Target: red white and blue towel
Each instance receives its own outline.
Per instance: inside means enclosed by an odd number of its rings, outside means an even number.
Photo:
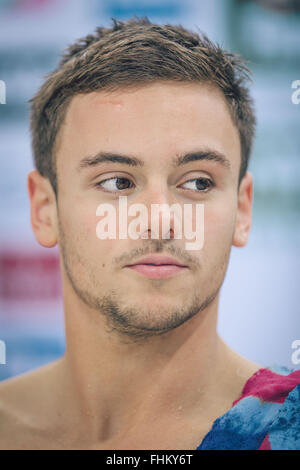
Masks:
[[[248,379],[239,398],[233,402],[231,409],[223,415],[215,420],[211,429],[196,450],[300,450],[300,370],[291,370],[284,367],[274,368],[269,367],[260,369]]]

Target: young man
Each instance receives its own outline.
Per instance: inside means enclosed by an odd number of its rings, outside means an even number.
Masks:
[[[111,29],[102,28],[70,47],[61,60],[58,69],[52,73],[32,100],[31,127],[36,168],[28,177],[32,227],[37,241],[45,247],[59,246],[65,315],[66,351],[60,359],[35,371],[3,382],[0,388],[0,447],[4,449],[173,449],[226,448],[272,448],[271,427],[292,392],[298,392],[299,375],[294,372],[286,376],[264,369],[235,353],[216,333],[220,289],[224,279],[232,246],[246,246],[251,224],[252,177],[247,168],[254,132],[255,120],[247,86],[247,71],[241,59],[220,49],[207,39],[180,27],[154,25],[146,18],[114,23]],[[117,221],[120,217],[120,196],[125,196],[128,206],[143,204],[149,212],[154,204],[203,206],[204,243],[199,250],[186,250],[186,236],[175,237],[175,214],[171,218],[167,237],[161,223],[155,237],[150,222],[140,223],[140,237],[121,237],[119,225],[114,238],[98,237],[99,205],[114,207]],[[197,224],[196,215],[192,212],[193,227]]]

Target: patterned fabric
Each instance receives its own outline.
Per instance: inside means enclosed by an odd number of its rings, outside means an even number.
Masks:
[[[215,420],[211,429],[196,450],[296,450],[300,450],[300,370],[290,370],[284,367],[276,368],[270,367],[260,369],[248,379],[239,398],[232,403],[232,408],[223,415]]]

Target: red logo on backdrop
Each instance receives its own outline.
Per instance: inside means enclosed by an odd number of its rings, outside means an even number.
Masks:
[[[33,11],[31,10],[36,10],[49,5],[55,3],[56,0],[13,0],[15,1],[11,2],[11,7],[16,10],[27,11],[25,10]]]
[[[53,300],[61,297],[61,283],[58,257],[56,254],[46,255],[42,255],[39,253],[19,253],[11,252],[9,253],[0,253],[0,298],[4,300]]]

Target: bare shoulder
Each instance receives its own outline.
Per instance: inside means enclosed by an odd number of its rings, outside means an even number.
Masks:
[[[255,362],[250,360],[236,352],[223,341],[222,342],[222,349],[223,359],[221,363],[221,370],[219,375],[220,383],[222,382],[224,389],[228,389],[232,395],[238,398],[245,384],[259,369],[263,368],[263,366]]]
[[[5,380],[0,383],[0,450],[22,448],[22,443],[43,428],[43,422],[49,412],[49,408],[51,389],[51,383],[53,383],[53,376],[56,366],[56,361],[33,371]]]
[[[34,370],[0,382],[0,403],[3,402],[14,404],[17,406],[22,404],[25,407],[30,405],[34,398],[40,397],[41,392],[46,391],[53,381],[56,372],[60,364],[60,360],[58,360]]]

